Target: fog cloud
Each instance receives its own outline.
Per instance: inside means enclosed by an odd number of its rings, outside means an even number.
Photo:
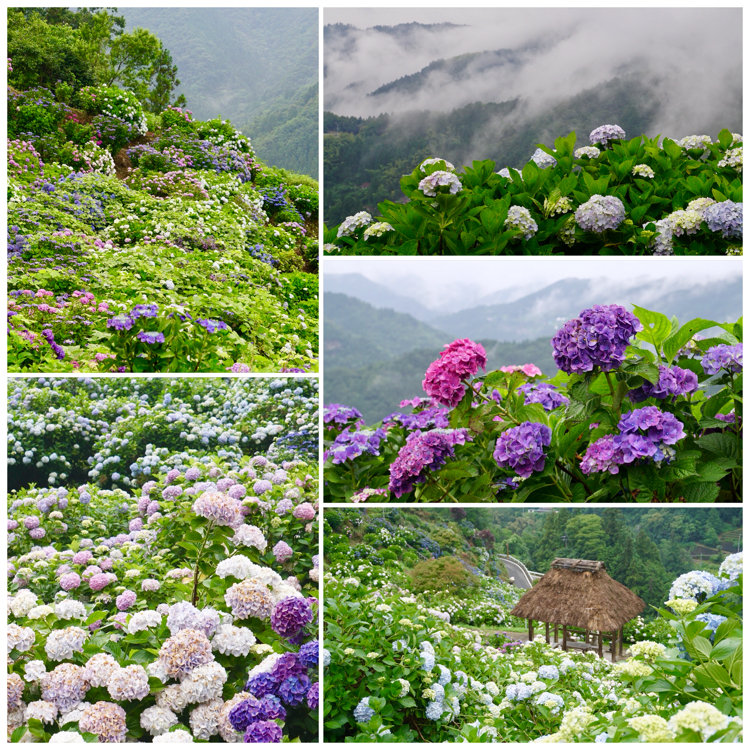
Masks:
[[[656,95],[657,109],[652,120],[653,132],[677,137],[704,132],[713,135],[723,126],[741,130],[742,17],[740,8],[653,8],[397,9],[326,9],[325,24],[348,23],[357,28],[345,34],[327,33],[325,49],[325,108],[342,115],[368,116],[418,110],[447,111],[475,101],[498,102],[520,98],[524,105],[514,116],[527,119],[581,93],[624,75]],[[458,81],[441,68],[426,76],[417,89],[369,95],[392,81],[421,71],[436,60],[495,50],[509,50],[511,58],[502,66],[490,65],[487,55],[470,62]],[[424,24],[452,24],[430,28],[414,27],[397,32],[373,28],[415,21]]]

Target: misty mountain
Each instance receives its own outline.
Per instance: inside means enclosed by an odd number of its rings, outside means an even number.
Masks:
[[[163,41],[177,65],[181,86],[176,90],[186,96],[188,108],[200,119],[227,117],[252,140],[257,155],[265,163],[316,176],[318,169],[318,33],[317,10],[312,8],[238,8],[122,7],[117,10],[126,18],[127,29],[141,26],[151,31]]]
[[[326,363],[326,385],[328,377],[327,366],[340,364],[344,367],[353,369],[389,359],[423,347],[438,352],[451,340],[446,334],[427,325],[406,314],[384,309],[378,309],[364,302],[342,294],[327,292],[324,297],[325,334],[324,347]]]
[[[324,340],[325,364],[324,399],[326,403],[343,403],[359,408],[368,423],[377,421],[398,408],[400,400],[423,394],[421,383],[428,365],[437,358],[446,344],[458,337],[473,337],[468,333],[453,336],[425,325],[408,315],[378,308],[342,294],[327,292],[324,298]],[[510,364],[536,363],[547,375],[556,373],[549,335],[532,341],[503,342],[488,338],[479,338],[487,353],[489,371]]]
[[[459,337],[505,341],[524,341],[554,334],[561,324],[593,304],[620,304],[629,308],[634,304],[675,317],[681,322],[700,317],[723,322],[735,320],[742,315],[742,278],[714,280],[701,284],[676,278],[667,282],[662,278],[654,278],[625,283],[615,283],[611,280],[566,278],[529,293],[509,298],[504,290],[475,299],[472,305],[448,314],[447,309],[455,310],[453,298],[445,297],[443,309],[429,308],[416,300],[392,291],[389,286],[372,281],[358,274],[328,274],[325,279],[325,289],[350,295],[375,307],[409,314],[451,339]]]
[[[394,292],[390,288],[372,281],[361,274],[350,273],[348,274],[327,274],[324,278],[324,290],[326,294],[336,292],[368,303],[376,308],[389,309],[399,312],[406,313],[421,321],[425,322],[434,316],[434,312],[431,311],[416,298]]]

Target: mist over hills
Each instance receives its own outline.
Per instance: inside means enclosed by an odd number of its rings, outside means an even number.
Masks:
[[[177,91],[186,95],[188,108],[199,118],[227,117],[252,140],[257,155],[263,162],[318,177],[318,33],[317,8],[238,8],[122,7],[117,10],[125,17],[128,29],[140,26],[148,29],[161,38],[173,57],[182,84]]]
[[[434,9],[412,14],[421,21],[434,17],[437,23],[372,24],[387,11],[361,10],[362,25],[336,23],[325,26],[325,220],[330,226],[359,210],[375,211],[379,200],[401,198],[398,181],[425,158],[440,156],[460,167],[475,160],[493,159],[498,167],[522,167],[540,142],[551,146],[556,137],[575,131],[582,146],[593,128],[605,122],[619,123],[630,136],[659,134],[677,138],[694,133],[717,134],[723,127],[742,132],[741,36],[738,28],[726,29],[740,20],[736,11],[725,9],[717,15],[697,9],[565,9]],[[462,18],[462,26],[439,20],[449,16]],[[687,43],[691,35],[701,37],[700,47]],[[339,12],[340,17],[356,17],[357,11]],[[328,10],[325,20],[338,18],[335,12]]]
[[[676,317],[681,323],[700,316],[722,322],[737,319],[742,313],[742,283],[740,278],[711,281],[701,284],[676,282],[666,291],[664,279],[620,285],[601,279],[563,279],[514,300],[485,303],[447,314],[442,309],[429,307],[358,274],[329,274],[325,279],[324,311],[325,401],[349,404],[359,409],[369,424],[397,409],[400,400],[422,394],[421,383],[427,366],[436,359],[444,346],[456,338],[469,338],[481,342],[487,351],[489,371],[505,365],[533,362],[551,377],[556,371],[549,341],[561,324],[592,304],[635,304]]]

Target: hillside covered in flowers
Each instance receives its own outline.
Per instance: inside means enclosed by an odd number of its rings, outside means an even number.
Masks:
[[[11,384],[9,408],[8,587],[8,730],[12,742],[247,742],[317,739],[318,666],[317,393],[313,379],[54,379],[20,379]]]
[[[99,73],[90,51],[81,54],[82,30],[111,19],[105,11],[61,24],[11,10],[11,22],[34,36],[31,42],[11,35],[8,48],[18,54],[18,62],[8,59],[8,232],[9,370],[14,371],[144,372],[309,371],[317,369],[317,181],[263,164],[255,158],[251,141],[225,120],[197,121],[185,106],[176,106],[142,81],[153,82],[138,68],[129,76]],[[28,47],[32,42],[55,51],[51,74]],[[116,73],[125,55],[122,34],[109,42]],[[158,83],[165,67],[148,68]]]

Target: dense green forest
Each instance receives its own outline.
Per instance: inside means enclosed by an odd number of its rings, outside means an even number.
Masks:
[[[141,26],[158,35],[169,49],[179,69],[182,83],[178,91],[186,96],[188,106],[198,118],[229,117],[242,132],[251,137],[258,157],[268,163],[318,177],[318,33],[317,10],[313,8],[222,8],[220,14],[211,8],[129,8],[119,9],[126,21],[126,28]]]

